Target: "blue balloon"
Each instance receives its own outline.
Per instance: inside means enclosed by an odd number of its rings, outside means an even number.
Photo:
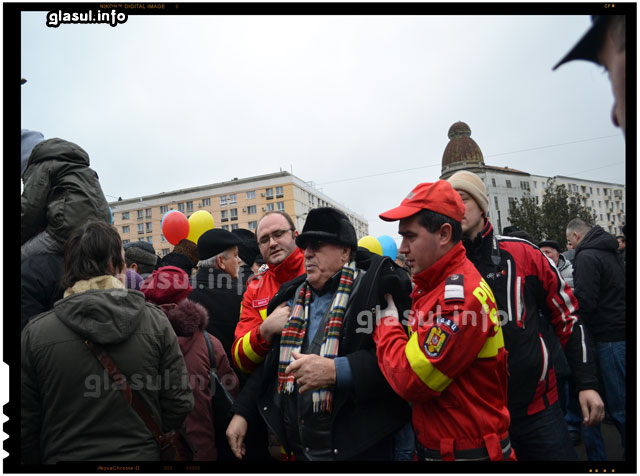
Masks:
[[[377,237],[378,240],[382,246],[383,256],[388,256],[394,261],[397,255],[397,246],[394,239],[390,236],[386,235],[382,235]]]
[[[114,225],[113,224],[114,222],[114,217],[113,212],[111,208],[112,207],[109,207],[110,217],[110,224]]]

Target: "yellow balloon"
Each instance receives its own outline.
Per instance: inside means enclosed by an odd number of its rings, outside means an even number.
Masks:
[[[367,249],[371,252],[382,256],[383,253],[381,245],[377,238],[372,236],[368,235],[361,238],[358,242],[358,246],[363,247]]]
[[[189,232],[187,239],[197,244],[199,237],[205,232],[214,228],[214,219],[210,212],[203,210],[199,210],[190,216],[188,220],[189,222]]]

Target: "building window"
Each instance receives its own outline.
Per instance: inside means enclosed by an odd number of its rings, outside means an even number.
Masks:
[[[284,186],[279,186],[277,187],[276,188],[276,198],[281,198],[284,196],[283,187]]]
[[[532,182],[534,183],[534,188],[537,188],[537,181]]]
[[[123,245],[126,244],[130,243],[130,240],[127,239],[122,241]]]
[[[224,222],[228,221],[228,210],[222,210],[221,213],[221,221]]]
[[[162,248],[161,251],[162,256],[165,256],[169,254],[170,250],[169,248]]]
[[[145,208],[145,217],[147,218],[151,218],[152,216],[152,210],[151,208],[147,208],[146,210]]]
[[[309,205],[313,207],[314,203],[314,196],[311,194],[309,194]]]
[[[602,201],[598,201],[598,207],[601,208],[602,206]]]
[[[529,191],[530,190],[530,186],[528,182],[524,181],[521,181],[520,184],[521,189]]]
[[[231,230],[237,230],[239,227],[240,226],[236,223],[232,224],[231,225]]]
[[[257,221],[250,221],[248,224],[248,229],[252,231],[255,231],[257,228]]]
[[[137,218],[138,220],[143,219],[143,210],[137,210]]]
[[[542,182],[542,188],[545,189],[546,189],[546,183],[544,182]]]
[[[234,204],[237,203],[236,196],[235,192],[234,194],[229,194],[229,202],[230,204]]]
[[[222,228],[224,230],[229,231],[229,226],[227,225],[223,225]]]
[[[268,203],[266,207],[267,209],[267,211],[274,211],[274,204],[272,203]]]
[[[494,196],[494,201],[496,210],[499,210],[498,199],[498,197],[496,196]]]
[[[238,219],[237,208],[235,209],[231,209],[230,212],[230,217],[231,221],[234,221]]]
[[[128,224],[127,226],[123,226],[122,229],[122,233],[130,233],[130,227]]]
[[[138,234],[143,234],[144,232],[144,225],[143,223],[139,223],[137,227],[138,229]]]
[[[185,209],[184,203],[178,203],[178,209],[179,211],[184,213]]]
[[[283,211],[285,210],[284,203],[283,201],[280,201],[276,203],[278,212],[279,211]]]
[[[168,206],[161,206],[160,209],[161,214],[164,214],[168,212]]]
[[[164,234],[161,234],[161,242],[167,242],[166,238],[165,238]]]
[[[492,180],[492,186],[495,187],[496,187],[496,182],[495,178],[490,179]]]
[[[128,220],[130,217],[130,212],[123,212],[122,215],[122,220]]]
[[[152,244],[153,242],[153,240],[151,236],[147,236],[149,237],[146,237],[146,240],[147,242]]]
[[[255,190],[252,191],[247,191],[246,194],[246,199],[256,199]]]
[[[508,197],[509,208],[510,207],[511,209],[511,205],[514,204],[515,204],[515,198],[511,197]]]
[[[146,232],[148,233],[152,232],[152,222],[147,222],[146,225]]]
[[[250,205],[252,206],[247,207],[247,213],[250,214],[256,214],[257,210],[255,205]]]
[[[535,196],[535,203],[538,204],[539,204],[539,197],[537,196]]]
[[[224,196],[220,196],[220,205],[223,206],[227,205],[227,199],[226,195],[222,195]]]
[[[266,188],[265,193],[266,191],[266,198],[267,200],[272,199],[274,198],[273,193],[273,188]]]
[[[601,214],[598,216],[600,217],[600,221],[603,221],[603,215]]]
[[[203,206],[209,206],[211,205],[211,201],[210,198],[204,198],[202,202],[203,204]]]
[[[507,188],[511,188],[511,182],[510,180],[506,180],[506,186]]]
[[[600,188],[597,188],[597,195],[600,195]]]
[[[187,202],[186,203],[186,207],[188,212],[191,211],[193,211],[193,201],[189,201]]]

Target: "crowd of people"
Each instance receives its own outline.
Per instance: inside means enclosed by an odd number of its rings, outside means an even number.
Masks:
[[[526,236],[498,235],[488,216],[489,197],[480,176],[463,169],[444,180],[416,185],[399,205],[378,215],[383,220],[397,223],[402,241],[395,261],[358,246],[355,229],[345,214],[329,206],[311,209],[300,232],[285,211],[266,212],[255,231],[210,229],[193,242],[184,238],[163,258],[147,242],[122,244],[87,152],[74,143],[23,130],[21,261],[21,461],[25,464],[51,464],[64,461],[156,461],[162,457],[159,444],[131,405],[139,401],[162,431],[183,431],[198,461],[566,461],[577,460],[575,433],[582,434],[590,460],[606,460],[600,425],[606,416],[615,425],[626,448],[626,240],[578,218],[566,223],[567,249],[552,239],[533,244]],[[588,33],[562,62],[585,58],[608,67],[615,88],[614,122],[625,129],[624,76],[620,84],[620,60],[624,67],[624,17],[595,18]],[[221,390],[230,404],[222,411]]]

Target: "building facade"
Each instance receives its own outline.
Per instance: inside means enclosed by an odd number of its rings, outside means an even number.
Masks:
[[[626,220],[626,185],[586,180],[574,177],[558,176],[551,177],[535,175],[507,167],[496,167],[485,164],[480,147],[471,137],[471,131],[468,125],[463,122],[456,122],[450,128],[448,134],[450,140],[443,154],[441,178],[446,179],[459,170],[468,170],[480,176],[487,190],[489,197],[489,217],[500,232],[506,227],[511,225],[509,218],[509,203],[527,197],[534,197],[537,203],[541,204],[548,181],[552,179],[558,184],[564,184],[570,192],[580,194],[582,198],[582,205],[596,213],[596,224],[614,235],[619,235]]]
[[[255,232],[258,222],[265,212],[277,210],[285,211],[293,218],[298,230],[302,229],[308,212],[313,208],[328,206],[341,210],[347,215],[355,228],[358,239],[368,234],[368,223],[365,218],[349,210],[306,182],[288,172],[281,172],[239,179],[235,178],[230,181],[111,202],[109,204],[113,212],[114,224],[118,230],[124,243],[136,241],[146,241],[152,244],[158,255],[163,256],[169,253],[174,247],[165,239],[161,229],[161,220],[168,211],[177,210],[189,217],[198,210],[206,210],[212,214],[215,227],[230,230],[244,228]]]

